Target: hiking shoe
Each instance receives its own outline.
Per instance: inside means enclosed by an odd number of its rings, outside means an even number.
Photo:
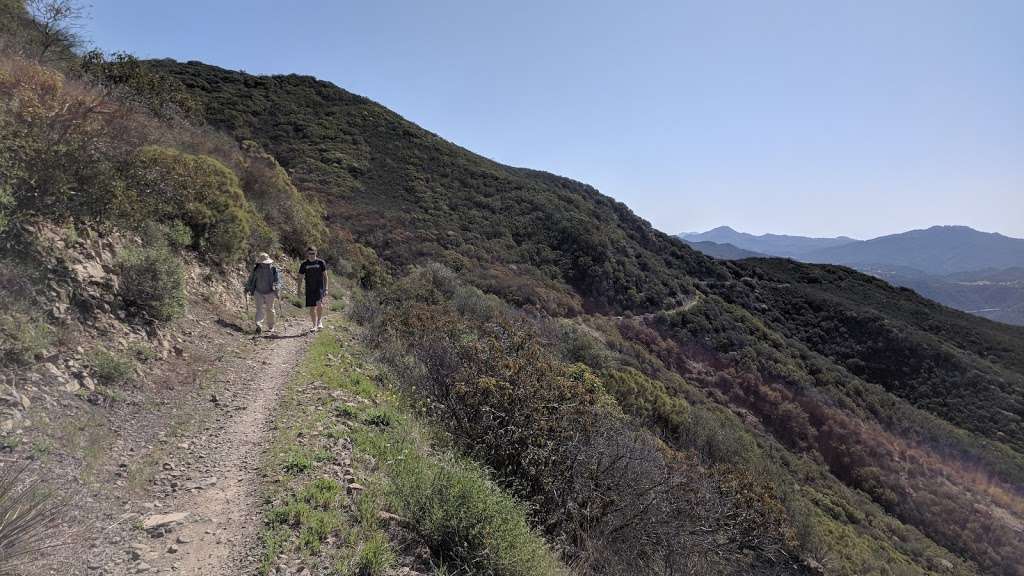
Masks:
[[[323,329],[324,327],[322,321],[319,321],[316,327],[317,330]]]
[[[256,324],[255,332],[258,334],[262,333],[263,330],[261,325],[260,324]]]

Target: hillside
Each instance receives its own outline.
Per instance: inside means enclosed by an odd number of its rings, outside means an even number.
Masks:
[[[757,257],[764,257],[768,255],[743,249],[730,244],[725,244],[708,241],[691,241],[683,239],[685,243],[706,255],[714,258],[726,260],[733,260]]]
[[[992,320],[1017,325],[1024,325],[1024,269],[1016,268],[980,270],[955,273],[943,276],[931,275],[898,267],[878,266],[861,268],[864,272],[880,277],[895,285],[910,288],[923,296],[950,307]]]
[[[552,480],[564,476],[566,426],[587,431],[583,459],[603,470],[609,438],[633,438],[632,433],[602,431],[600,389],[642,430],[631,450],[650,455],[639,483],[659,469],[685,487],[690,469],[710,480],[728,502],[764,500],[775,513],[719,530],[736,530],[736,554],[722,557],[718,572],[767,573],[828,567],[829,573],[862,574],[897,565],[909,573],[1020,573],[1024,429],[1024,331],[958,313],[849,269],[772,260],[720,263],[653,229],[623,206],[586,185],[549,174],[500,165],[451,144],[372,102],[319,80],[296,76],[255,77],[202,64],[151,61],[150,66],[178,80],[203,105],[207,122],[241,140],[254,140],[278,159],[301,189],[320,198],[339,251],[364,257],[355,267],[370,269],[369,253],[379,255],[386,275],[360,312],[378,349],[389,350],[400,382],[436,403],[443,423],[464,449],[494,469],[502,482],[536,506],[535,519],[555,542],[577,542],[606,532],[616,520],[606,514],[565,523],[566,497],[590,499],[596,490],[627,505],[630,494],[608,485],[554,487]],[[658,557],[647,546],[610,548],[600,557],[572,544],[565,551],[597,573],[619,562],[662,573],[698,544],[648,517],[627,521],[617,530],[630,542],[653,542],[670,554]],[[668,490],[651,503],[668,518],[678,516],[679,497]],[[564,398],[591,394],[597,414],[570,409]],[[649,433],[672,450],[659,457],[642,447]],[[500,440],[490,423],[530,433]],[[709,501],[686,504],[697,516],[711,510]],[[434,262],[446,268],[405,268]],[[379,281],[359,271],[365,286]],[[751,467],[769,471],[753,480]],[[742,518],[755,510],[741,505]]]

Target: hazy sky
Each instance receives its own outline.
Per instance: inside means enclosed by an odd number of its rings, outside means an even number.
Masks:
[[[935,224],[963,224],[1024,238],[1024,3],[1020,1],[752,1],[657,2],[429,0],[342,2],[92,0],[88,38],[104,51],[125,50],[142,57],[193,59],[253,73],[301,73],[314,75],[377,101],[443,137],[503,163],[547,170],[593,184],[666,232],[697,231],[725,223],[744,231],[867,237]]]

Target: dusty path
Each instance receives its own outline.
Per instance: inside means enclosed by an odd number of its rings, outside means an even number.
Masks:
[[[217,417],[204,428],[177,440],[178,457],[161,463],[163,472],[157,480],[169,490],[151,514],[140,518],[146,532],[140,532],[138,541],[131,546],[133,561],[122,566],[123,574],[162,572],[201,576],[253,575],[256,562],[255,549],[261,524],[259,517],[260,463],[263,449],[270,439],[270,419],[281,392],[291,376],[310,340],[304,333],[305,322],[292,321],[279,327],[277,336],[258,339],[256,355],[225,369],[226,383],[221,397],[210,398],[218,405]]]

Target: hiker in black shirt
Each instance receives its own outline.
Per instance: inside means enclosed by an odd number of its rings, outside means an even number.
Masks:
[[[327,266],[325,261],[317,257],[316,247],[309,246],[306,253],[307,259],[301,263],[299,270],[299,294],[303,294],[301,285],[305,282],[305,305],[310,311],[310,318],[313,324],[311,331],[316,331],[324,327],[322,322],[324,307],[324,301],[328,293],[328,281]]]

